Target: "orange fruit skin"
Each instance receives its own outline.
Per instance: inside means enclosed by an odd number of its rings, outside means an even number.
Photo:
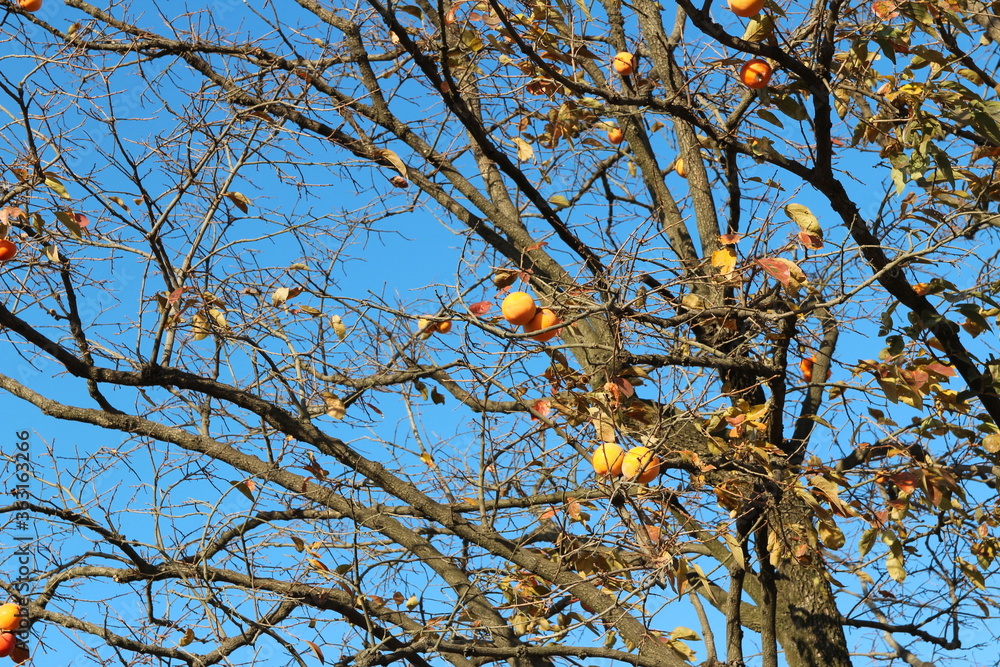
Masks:
[[[42,0],[20,0],[19,5],[23,10],[31,12],[35,12],[39,10],[43,4]]]
[[[630,75],[634,72],[635,62],[634,55],[628,52],[618,52],[612,62],[613,69],[620,75],[625,76]]]
[[[535,331],[559,324],[561,320],[556,315],[553,311],[547,308],[543,308],[538,310],[534,317],[523,328],[525,332],[531,332]],[[541,342],[546,342],[559,334],[560,329],[553,329],[553,330],[533,336],[532,339]]]
[[[813,377],[813,368],[815,360],[812,358],[804,358],[799,363],[799,368],[802,373],[805,382],[811,382]]]
[[[14,634],[10,632],[5,632],[0,635],[0,657],[5,657],[9,656],[16,646],[16,638]]]
[[[660,471],[660,459],[653,451],[646,447],[638,446],[627,451],[622,462],[622,476],[628,479],[645,484],[656,478]]]
[[[743,18],[751,17],[759,13],[763,8],[765,4],[765,0],[729,0],[729,6],[733,13]]]
[[[528,294],[521,291],[509,293],[503,301],[501,307],[502,314],[506,321],[512,325],[519,326],[528,324],[536,315],[537,308],[533,298]]]
[[[22,619],[22,615],[20,606],[14,603],[7,603],[0,606],[0,630],[5,631],[13,631],[18,629]]]
[[[624,139],[623,131],[619,128],[612,128],[608,130],[607,135],[609,142],[615,145],[618,145],[622,143]]]
[[[603,477],[617,477],[621,475],[622,471],[622,462],[624,458],[624,449],[615,443],[604,443],[597,448],[593,453],[592,458],[592,464],[597,474]]]
[[[0,261],[5,261],[14,257],[17,252],[17,246],[12,242],[6,239],[0,240]]]
[[[27,662],[29,658],[29,653],[28,649],[22,646],[15,646],[9,655],[10,659],[16,664],[21,664]]]
[[[678,158],[675,162],[675,170],[678,175],[682,178],[686,178],[687,174],[685,164],[683,158]]]
[[[772,67],[765,61],[757,58],[747,61],[740,70],[740,79],[743,84],[752,89],[760,89],[766,87],[771,77],[772,71]]]

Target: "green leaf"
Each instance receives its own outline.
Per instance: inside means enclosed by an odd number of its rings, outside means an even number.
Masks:
[[[780,111],[791,118],[797,121],[804,121],[808,119],[809,115],[807,110],[798,100],[791,96],[785,96],[777,100],[777,105]]]
[[[764,109],[758,109],[756,113],[762,119],[777,126],[778,127],[783,129],[784,127],[780,120],[772,113]]]
[[[863,558],[868,554],[874,545],[877,534],[877,528],[869,528],[863,532],[862,536],[859,542],[859,549],[860,557]]]

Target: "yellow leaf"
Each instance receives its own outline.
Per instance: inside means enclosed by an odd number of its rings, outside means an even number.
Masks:
[[[532,146],[527,141],[520,137],[515,137],[513,140],[517,147],[517,154],[518,160],[522,162],[531,161],[535,155]]]
[[[65,199],[72,199],[65,187],[60,181],[53,177],[47,176],[45,180],[45,185],[52,189],[56,194]]]
[[[427,452],[422,452],[419,457],[429,468],[434,469],[437,467],[435,462],[431,454]]]
[[[199,341],[207,338],[210,333],[207,317],[201,311],[197,311],[193,316],[192,321],[193,340]]]
[[[830,519],[822,520],[818,523],[818,532],[820,539],[827,548],[834,550],[842,548],[845,543],[845,537],[843,533],[831,517]]]
[[[329,321],[333,329],[339,340],[344,340],[347,335],[347,329],[339,315],[330,315]]]
[[[792,203],[785,206],[785,210],[786,214],[792,221],[796,223],[801,230],[815,236],[822,238],[823,231],[816,217],[809,208],[800,204]]]
[[[725,247],[713,252],[711,261],[712,265],[718,269],[718,273],[717,280],[727,282],[733,279],[737,258],[735,249],[731,247]]]
[[[229,328],[223,312],[219,309],[215,308],[211,308],[208,312],[209,315],[215,323],[220,329],[224,329]]]

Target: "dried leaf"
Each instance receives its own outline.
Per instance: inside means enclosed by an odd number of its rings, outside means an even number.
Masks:
[[[288,300],[297,296],[302,293],[303,289],[299,287],[289,288],[282,287],[277,289],[272,293],[271,300],[272,306],[279,306],[284,304]]]
[[[613,422],[605,415],[602,409],[596,406],[592,406],[588,408],[592,424],[595,428],[596,436],[599,442],[612,443],[616,443],[616,433]]]
[[[246,196],[238,192],[226,192],[221,195],[230,200],[238,209],[244,213],[247,213],[251,202]]]
[[[43,252],[45,256],[49,261],[56,262],[61,262],[61,256],[56,245],[52,244],[48,244],[43,247]],[[156,295],[159,297],[160,295]]]
[[[535,155],[532,146],[527,141],[520,137],[515,137],[513,140],[517,147],[517,157],[520,162],[524,162],[531,161]]]
[[[346,407],[341,399],[329,392],[324,391],[320,393],[321,398],[323,399],[327,415],[335,419],[343,419],[346,414]]]
[[[388,161],[405,178],[408,176],[407,167],[398,155],[398,154],[389,149],[381,149],[376,153],[379,157]]]
[[[210,332],[208,324],[208,319],[204,313],[199,310],[193,315],[192,324],[193,339],[197,341],[203,340],[209,336]]]
[[[239,481],[241,482],[230,481],[230,484],[245,496],[252,502],[254,501],[252,480]]]
[[[470,313],[478,317],[485,315],[492,307],[494,305],[488,301],[475,302],[469,306]]]
[[[222,310],[215,308],[210,308],[208,312],[209,315],[219,329],[227,329],[228,325],[224,314]]]
[[[790,260],[783,258],[763,258],[756,261],[760,266],[794,295],[805,285],[809,282],[804,273],[798,265]]]
[[[814,235],[804,231],[800,231],[797,236],[798,241],[806,248],[816,250],[823,248],[823,240],[821,236]]]
[[[347,329],[339,315],[330,315],[329,320],[330,324],[339,340],[345,340],[347,335]]]
[[[183,647],[191,644],[194,640],[195,636],[193,630],[189,628],[185,632],[182,638],[179,643],[179,646]]]
[[[305,642],[311,649],[315,654],[319,660],[321,664],[325,664],[325,659],[324,655],[318,645],[311,641],[305,640]]]

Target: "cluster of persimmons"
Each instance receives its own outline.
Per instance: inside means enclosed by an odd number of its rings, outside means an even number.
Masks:
[[[742,84],[751,89],[761,89],[767,86],[770,80],[773,69],[767,61],[759,58],[753,58],[746,61],[740,69],[739,78]],[[753,17],[763,10],[766,0],[729,0],[729,7],[736,15],[745,18]],[[616,54],[612,60],[612,69],[621,76],[630,76],[635,73],[637,65],[636,56],[632,53],[625,50]],[[617,145],[624,141],[624,134],[620,127],[612,126],[607,131],[607,137],[610,143]],[[686,177],[682,160],[678,159],[675,165],[675,170],[680,177]]]
[[[15,632],[19,629],[24,616],[22,608],[17,603],[7,603],[0,606],[0,657],[10,657],[15,664],[23,664],[29,660],[29,653],[25,645],[17,641]]]

